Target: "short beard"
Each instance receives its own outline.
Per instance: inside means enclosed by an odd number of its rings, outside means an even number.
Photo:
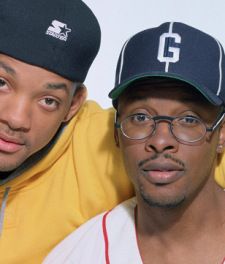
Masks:
[[[140,192],[141,197],[146,204],[150,207],[152,207],[164,209],[171,209],[176,208],[180,206],[184,203],[185,199],[185,197],[178,197],[172,200],[160,200],[162,201],[153,198],[145,193],[144,192],[142,189]]]

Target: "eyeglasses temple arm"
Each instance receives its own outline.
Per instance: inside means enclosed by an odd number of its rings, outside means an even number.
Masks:
[[[221,123],[224,118],[225,114],[225,112],[222,112],[224,113],[220,113],[222,114],[220,118],[219,116],[219,118],[212,127],[206,129],[207,132],[213,132],[217,126]]]

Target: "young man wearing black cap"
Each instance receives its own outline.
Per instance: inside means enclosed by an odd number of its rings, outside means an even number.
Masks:
[[[128,40],[122,50],[118,63],[115,88],[110,92],[110,96],[116,109],[115,133],[116,143],[121,149],[127,173],[134,185],[136,196],[113,209],[90,220],[67,238],[48,256],[44,263],[77,263],[81,264],[92,263],[122,264],[129,263],[141,264],[162,263],[198,264],[225,263],[225,197],[222,180],[214,180],[216,166],[221,162],[220,157],[225,145],[225,129],[224,125],[225,109],[225,58],[223,49],[220,43],[212,37],[192,27],[178,22],[173,22],[140,32]]]
[[[100,43],[100,30],[97,19],[88,7],[81,0],[40,0],[36,1],[24,0],[2,0],[0,4],[0,30],[1,34],[0,49],[0,191],[1,195],[0,214],[0,262],[5,264],[20,263],[40,263],[50,250],[69,233],[85,221],[98,213],[111,208],[131,194],[131,187],[120,162],[120,154],[113,144],[113,133],[111,128],[114,116],[113,111],[104,111],[94,102],[84,102],[86,97],[86,89],[82,83],[98,51]],[[116,172],[123,175],[116,179],[114,176]]]

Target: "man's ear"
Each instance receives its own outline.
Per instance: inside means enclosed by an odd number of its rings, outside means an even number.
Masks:
[[[118,130],[114,124],[114,136],[115,142],[117,147],[120,147],[119,141]]]
[[[64,122],[66,122],[70,120],[79,110],[82,105],[85,101],[87,96],[87,88],[82,84],[81,86],[77,87],[74,95],[73,96],[69,110],[63,121]]]
[[[219,134],[219,139],[217,147],[217,153],[222,153],[224,152],[225,144],[225,122],[223,122],[223,124],[220,129]]]

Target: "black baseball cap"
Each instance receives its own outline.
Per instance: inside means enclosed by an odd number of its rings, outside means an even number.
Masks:
[[[224,105],[225,101],[225,61],[223,48],[219,42],[211,36],[195,28],[179,22],[166,22],[158,27],[145,30],[138,33],[129,39],[124,45],[120,54],[117,66],[116,73],[115,88],[109,93],[109,97],[115,101],[126,88],[134,82],[142,79],[154,77],[167,77],[183,81],[193,86],[207,98],[213,105]]]
[[[92,63],[98,52],[100,44],[100,38],[101,34],[99,24],[95,16],[88,6],[80,0],[38,0],[34,1],[30,0],[0,0],[0,53],[7,55],[32,65],[41,67],[53,72],[73,81],[83,82]]]

